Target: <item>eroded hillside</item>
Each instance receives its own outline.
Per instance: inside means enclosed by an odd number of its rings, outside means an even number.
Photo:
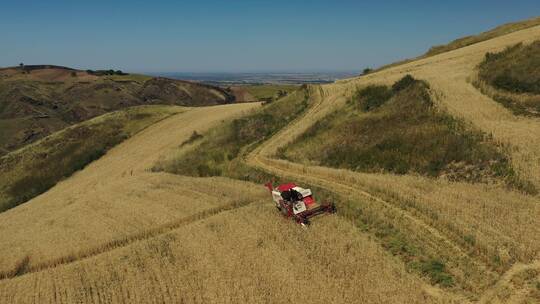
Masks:
[[[137,105],[161,105],[202,106],[233,103],[235,98],[227,91],[218,87],[164,78],[153,78],[148,76],[115,72],[100,73],[53,66],[25,66],[21,67],[0,69],[0,155],[21,147],[68,126],[109,112]]]

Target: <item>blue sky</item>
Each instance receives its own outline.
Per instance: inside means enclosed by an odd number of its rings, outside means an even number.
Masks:
[[[27,64],[55,64],[81,68],[111,68],[134,72],[242,72],[265,71],[337,71],[358,70],[368,66],[373,67],[421,54],[432,45],[444,43],[459,37],[480,32],[501,24],[540,15],[540,1],[519,0],[465,1],[350,1],[346,0],[322,1],[277,0],[269,1],[217,1],[54,1],[12,1],[0,0],[0,66],[11,66],[23,62]]]

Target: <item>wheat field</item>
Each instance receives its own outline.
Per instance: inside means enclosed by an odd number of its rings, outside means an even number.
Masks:
[[[407,272],[400,263],[366,235],[360,234],[346,221],[333,217],[323,218],[318,229],[289,234],[282,231],[299,229],[296,224],[278,218],[263,186],[224,178],[192,178],[148,171],[152,164],[178,148],[194,131],[202,132],[222,121],[257,107],[257,103],[190,109],[154,125],[114,148],[102,158],[45,193],[24,204],[0,214],[1,241],[0,254],[0,303],[238,303],[239,299],[256,303],[287,303],[299,297],[317,303],[360,301],[364,303],[394,302],[417,303],[431,302],[450,303],[443,292]],[[310,286],[312,293],[297,293],[293,285]]]
[[[409,270],[403,260],[391,254],[372,232],[359,230],[356,222],[345,214],[317,218],[312,229],[304,230],[278,216],[261,185],[221,177],[195,178],[150,172],[150,168],[159,160],[178,150],[194,131],[201,133],[247,111],[258,108],[260,104],[241,104],[190,109],[157,123],[109,151],[105,156],[43,194],[0,215],[0,303],[282,303],[299,302],[322,303],[518,303],[537,300],[536,282],[540,273],[540,199],[495,185],[455,183],[416,176],[399,176],[388,174],[369,174],[297,164],[273,158],[277,150],[301,134],[315,122],[345,103],[358,87],[374,83],[388,84],[408,74],[428,82],[438,105],[509,147],[513,164],[521,176],[540,187],[540,121],[532,118],[517,117],[476,89],[469,81],[474,78],[475,68],[487,51],[495,51],[518,42],[528,42],[540,38],[540,27],[534,27],[460,49],[333,84],[310,87],[311,106],[304,115],[252,151],[245,159],[247,164],[279,176],[327,190],[334,195],[337,202],[359,210],[378,220],[380,225],[392,225],[428,255],[443,259],[456,284],[446,288],[431,284],[427,278]]]
[[[486,303],[498,301],[493,290],[505,276],[516,272],[516,268],[534,272],[531,281],[539,274],[538,262],[540,250],[540,198],[511,191],[499,185],[481,185],[461,183],[454,183],[415,176],[398,176],[390,174],[367,174],[291,163],[286,161],[273,159],[279,148],[291,142],[316,122],[344,104],[358,88],[372,84],[390,84],[407,74],[428,82],[437,106],[462,119],[473,127],[491,135],[498,142],[510,151],[511,160],[519,175],[533,183],[537,188],[540,184],[540,120],[534,118],[518,117],[479,91],[470,83],[476,72],[476,67],[483,59],[486,52],[498,51],[520,42],[527,43],[540,38],[540,28],[538,26],[450,52],[409,63],[357,78],[312,88],[313,107],[299,120],[260,146],[247,157],[248,164],[274,174],[305,182],[340,194],[342,198],[358,202],[367,211],[411,235],[411,239],[430,253],[448,260],[449,272],[455,277],[460,290],[458,294],[466,294],[469,299]],[[516,294],[523,292],[517,289]]]
[[[421,282],[405,272],[398,262],[387,256],[377,244],[363,235],[358,234],[352,226],[334,217],[330,217],[320,222],[317,228],[301,233],[282,233],[283,229],[292,230],[297,228],[294,223],[282,220],[276,221],[274,208],[265,202],[254,202],[250,205],[217,215],[174,230],[159,236],[107,252],[83,261],[1,282],[0,302],[71,303],[77,302],[92,303],[288,303],[296,301],[318,303],[421,303],[434,297],[422,289]]]

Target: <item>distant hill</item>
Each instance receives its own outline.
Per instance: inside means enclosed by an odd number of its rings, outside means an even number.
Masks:
[[[25,66],[0,68],[0,155],[14,150],[65,127],[106,113],[131,106],[155,104],[190,106],[204,106],[230,103],[235,102],[235,97],[227,90],[219,87],[172,79],[125,73],[113,70],[87,71],[52,65],[37,65]]]

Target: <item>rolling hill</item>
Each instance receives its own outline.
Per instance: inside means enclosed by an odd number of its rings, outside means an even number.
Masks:
[[[508,47],[540,41],[540,25],[497,33],[461,47],[357,77],[330,84],[304,86],[282,98],[262,105],[253,103],[187,108],[155,123],[113,147],[105,155],[42,194],[21,205],[0,213],[0,302],[13,303],[110,303],[239,303],[535,303],[540,301],[540,121],[533,115],[519,115],[474,85],[487,54],[504,54]],[[318,217],[307,231],[278,215],[262,183],[269,181],[293,181],[312,188],[319,200],[330,199],[337,203],[338,215]]]
[[[228,91],[217,87],[183,81],[110,71],[83,71],[59,66],[35,65],[0,69],[0,155],[12,151],[68,126],[113,111],[133,106],[144,105],[204,106],[231,103],[235,101],[234,96]]]

